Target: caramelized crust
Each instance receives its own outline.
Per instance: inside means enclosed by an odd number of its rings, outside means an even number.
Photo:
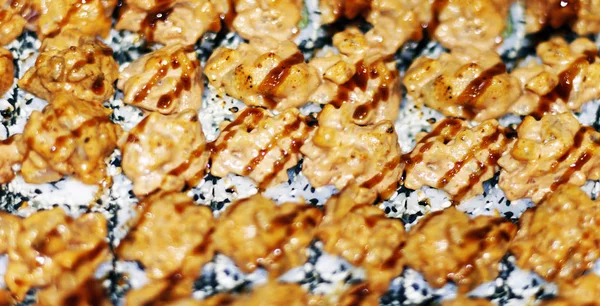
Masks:
[[[508,74],[506,68],[499,55],[493,51],[480,51],[473,47],[454,48],[451,53],[444,53],[437,59],[421,57],[416,60],[407,71],[403,81],[409,94],[417,104],[424,104],[439,111],[446,116],[457,117],[481,122],[488,119],[498,118],[504,116],[521,93],[518,80]]]
[[[145,199],[138,205],[136,223],[127,236],[119,245],[117,252],[122,260],[137,260],[145,267],[146,275],[152,279],[165,279],[181,272],[185,261],[188,256],[200,255],[204,257],[204,262],[210,261],[213,256],[210,236],[213,230],[214,222],[211,211],[208,207],[195,205],[190,197],[180,193],[158,193]],[[181,275],[178,277],[185,277],[189,275]]]
[[[74,98],[95,102],[99,104],[108,99],[114,94],[113,84],[118,76],[118,65],[112,56],[112,49],[97,39],[83,36],[77,30],[68,30],[53,38],[44,39],[39,54],[34,66],[29,69],[18,83],[20,87],[45,100],[50,101],[58,95],[68,94]]]
[[[362,203],[373,203],[377,197],[381,199],[387,199],[394,193],[397,188],[404,166],[400,161],[401,151],[393,124],[386,120],[373,125],[361,126],[350,123],[339,122],[339,114],[332,105],[326,105],[319,115],[319,126],[315,132],[314,136],[303,145],[300,150],[305,156],[302,170],[313,187],[319,187],[327,185],[334,185],[338,190],[342,190],[351,183],[357,183],[361,190],[356,201]]]
[[[229,0],[174,0],[170,1],[154,0],[125,0],[118,19],[115,29],[136,32],[144,35],[147,41],[160,43],[168,46],[173,44],[194,45],[201,36],[208,31],[216,31],[220,30],[219,16],[229,10]]]
[[[369,204],[360,204],[355,202],[359,189],[354,185],[345,189],[339,196],[335,196],[326,202],[326,213],[323,222],[318,229],[317,236],[324,244],[324,250],[331,254],[340,256],[355,266],[361,266],[366,270],[369,283],[369,290],[382,293],[388,289],[390,281],[402,272],[404,263],[402,259],[401,249],[404,245],[405,241],[404,227],[401,221],[387,218],[382,210]]]
[[[429,284],[436,288],[442,287],[449,281],[456,283],[461,293],[469,291],[484,282],[490,281],[496,278],[498,274],[498,263],[508,250],[511,241],[517,231],[517,227],[503,218],[499,217],[479,216],[472,219],[453,207],[444,210],[427,214],[409,233],[406,245],[403,250],[403,254],[409,267],[422,273]]]
[[[233,21],[233,27],[242,38],[250,40],[256,37],[270,37],[282,41],[292,38],[298,34],[300,30],[297,26],[301,19],[301,14],[304,4],[302,0],[238,0],[234,1],[236,15]]]
[[[498,161],[501,169],[499,185],[510,201],[522,198],[531,198],[535,203],[539,202],[550,192],[556,190],[558,186],[568,183],[580,186],[588,180],[595,180],[600,179],[600,134],[590,127],[580,125],[576,118],[570,113],[556,115],[545,115],[538,121],[529,116],[524,119],[517,129],[518,139],[509,145],[504,155]]]
[[[106,240],[107,232],[107,222],[102,215],[93,213],[85,214],[76,219],[66,216],[63,210],[56,208],[51,210],[38,212],[23,220],[0,212],[0,232],[4,232],[3,242],[7,241],[9,261],[5,276],[6,286],[21,302],[28,291],[33,288],[39,288],[38,297],[41,305],[65,305],[66,301],[75,301],[82,302],[72,305],[87,305],[82,301],[94,299],[95,305],[107,305],[101,288],[91,286],[93,277],[98,265],[108,259],[109,252]]]
[[[572,1],[550,0],[525,0],[525,10],[526,32],[531,33],[537,32],[546,27],[556,29],[564,26],[568,26],[579,35],[595,34],[600,32],[600,1],[596,0],[580,0]]]
[[[597,85],[600,81],[600,59],[597,48],[593,42],[586,38],[579,38],[569,44],[562,38],[556,37],[537,46],[537,53],[543,64],[533,62],[526,66],[514,70],[511,75],[518,79],[523,89],[523,93],[511,110],[515,114],[524,115],[531,114],[537,118],[549,113],[563,113],[572,110],[579,111],[584,103],[600,98],[600,89]]]
[[[525,212],[520,219],[520,228],[511,247],[511,251],[517,258],[517,266],[527,270],[532,270],[549,281],[568,281],[578,277],[593,266],[595,260],[600,258],[600,228],[597,221],[600,216],[600,203],[592,200],[577,186],[568,184],[560,187],[538,206]]]
[[[14,71],[13,57],[10,51],[6,49],[0,47],[0,96],[2,96],[11,88],[14,81],[15,76]]]
[[[25,156],[21,169],[21,174],[26,182],[38,184],[56,181],[66,175],[73,175],[84,183],[89,184],[101,184],[107,179],[106,166],[104,159],[110,155],[116,147],[118,138],[122,131],[120,127],[109,120],[110,111],[95,103],[76,99],[67,95],[58,94],[41,112],[37,111],[32,112],[23,132],[24,149],[19,149]]]
[[[319,80],[317,70],[305,62],[302,54],[296,45],[290,41],[278,41],[269,37],[256,37],[248,43],[243,43],[236,49],[221,47],[214,51],[206,64],[204,71],[209,81],[214,87],[232,97],[241,100],[249,106],[259,106],[282,111],[288,108],[299,107],[307,103],[310,96],[319,85]]]
[[[493,177],[498,169],[498,161],[511,141],[505,134],[505,130],[500,126],[496,120],[487,120],[475,127],[469,128],[467,123],[459,119],[445,119],[434,126],[432,131],[421,138],[412,152],[403,156],[403,160],[406,165],[406,172],[404,184],[407,188],[415,190],[419,189],[423,186],[429,186],[444,190],[458,202],[483,193],[483,182]]]
[[[122,152],[122,166],[124,173],[134,182],[133,192],[138,196],[147,195],[157,190],[172,191],[179,191],[186,187],[195,187],[204,176],[210,153],[195,110],[189,109],[175,115],[165,116],[158,113],[151,113],[127,134],[121,137],[118,144]]]
[[[137,59],[121,72],[117,85],[124,93],[123,101],[128,104],[134,105],[149,111],[156,111],[162,114],[169,114],[178,113],[186,109],[199,110],[202,104],[203,81],[201,68],[194,51],[188,53],[184,45],[174,44],[145,55]]]
[[[288,109],[276,116],[271,117],[267,111],[261,108],[250,107],[243,110],[234,121],[225,127],[216,141],[212,145],[212,155],[211,174],[219,177],[223,177],[230,173],[247,176],[258,183],[259,187],[266,188],[288,180],[287,170],[297,164],[301,156],[300,148],[312,132],[312,128],[307,125],[297,109],[293,108]]]
[[[360,125],[373,124],[383,120],[395,121],[398,116],[402,93],[399,74],[393,62],[385,62],[380,55],[368,55],[368,45],[363,34],[357,28],[351,28],[334,35],[333,44],[342,54],[327,53],[325,56],[313,58],[309,64],[317,69],[321,79],[320,85],[310,97],[310,101],[322,104],[331,104],[340,110],[341,114],[344,118],[351,118],[353,122]]]
[[[305,249],[313,239],[317,225],[321,222],[322,215],[321,211],[308,205],[289,203],[277,205],[272,201],[260,195],[255,195],[250,198],[238,201],[228,208],[218,221],[213,237],[216,251],[230,257],[243,272],[253,272],[259,265],[268,269],[270,278],[275,278],[292,268],[304,264],[307,258]]]
[[[600,299],[600,276],[594,273],[590,273],[569,282],[561,282],[559,285],[559,292],[558,297],[549,301],[543,302],[539,305],[546,306],[597,306]]]

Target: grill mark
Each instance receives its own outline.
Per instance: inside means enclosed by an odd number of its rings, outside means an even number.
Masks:
[[[550,111],[551,106],[555,103],[557,99],[560,99],[567,103],[569,99],[573,86],[573,82],[575,78],[580,72],[584,65],[589,63],[587,55],[586,57],[582,57],[573,62],[569,67],[559,74],[559,82],[553,90],[540,98],[538,107],[531,115],[538,120],[546,113]]]
[[[274,101],[276,92],[277,90],[290,74],[292,66],[297,64],[304,63],[304,57],[301,52],[297,52],[289,57],[281,61],[275,68],[271,70],[261,83],[258,88],[260,92],[264,95],[264,100],[270,110],[275,107],[277,103]]]
[[[475,117],[477,113],[476,103],[478,99],[487,89],[492,83],[493,78],[498,75],[502,74],[506,72],[506,67],[504,63],[500,62],[480,74],[477,78],[473,79],[457,99],[458,104],[463,106],[463,110],[467,119],[471,119]]]

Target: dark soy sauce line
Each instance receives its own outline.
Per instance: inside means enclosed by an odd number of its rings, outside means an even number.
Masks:
[[[500,62],[480,74],[477,78],[473,79],[457,99],[458,104],[463,106],[463,110],[467,119],[473,119],[477,114],[476,104],[478,99],[487,89],[492,83],[493,77],[502,74],[506,72],[506,67],[504,63]]]
[[[584,66],[590,63],[590,57],[588,54],[587,56],[579,58],[573,62],[570,66],[558,75],[559,83],[555,86],[553,90],[540,98],[538,108],[530,115],[539,120],[545,113],[549,112],[553,104],[559,99],[567,103],[569,99],[573,86],[573,82],[575,78],[581,71]],[[596,57],[591,57],[594,61]]]
[[[263,95],[264,102],[266,103],[267,107],[271,109],[275,107],[277,103],[274,101],[277,90],[290,74],[292,66],[297,64],[304,63],[304,55],[300,52],[298,52],[285,59],[280,62],[275,68],[271,70],[261,83],[258,88]]]
[[[225,127],[221,133],[223,136],[223,138],[219,137],[218,139],[213,142],[208,144],[208,148],[213,154],[213,160],[219,153],[219,152],[225,149],[229,140],[234,137],[237,131],[232,129],[244,123],[250,123],[246,130],[251,130],[255,128],[258,123],[264,117],[264,113],[262,109],[250,107],[245,109],[236,119]],[[222,139],[218,146],[216,144],[219,139]],[[252,120],[249,122],[245,122],[249,118]]]
[[[149,12],[147,14],[140,24],[140,27],[145,36],[147,41],[151,42],[154,41],[154,32],[156,28],[158,22],[165,22],[173,11],[170,1],[157,1],[157,7]]]
[[[429,139],[439,136],[448,128],[448,133],[443,134],[444,138],[453,137],[456,135],[462,126],[461,120],[456,118],[447,118],[438,124],[435,129],[428,134],[419,141],[416,145],[423,144],[419,149],[416,156],[412,157],[413,152],[402,155],[401,159],[405,163],[406,167],[405,171],[410,171],[414,165],[422,161],[423,157],[423,153],[430,149],[434,142],[428,142]]]
[[[551,185],[550,189],[553,191],[561,185],[568,182],[573,173],[580,170],[591,158],[593,154],[589,148],[585,148],[583,153],[581,153],[575,162],[569,166],[569,167],[562,176]],[[574,142],[572,147],[566,153],[561,156],[553,166],[555,168],[561,163],[565,161],[570,157],[574,155],[582,145],[586,133],[594,130],[590,127],[581,127],[577,132],[574,137]]]

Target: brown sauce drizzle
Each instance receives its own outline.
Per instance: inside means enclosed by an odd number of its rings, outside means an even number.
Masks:
[[[102,75],[98,77],[97,77],[93,83],[92,86],[92,90],[95,94],[100,95],[104,93],[105,92],[104,83],[104,76]]]
[[[143,87],[140,91],[135,94],[134,99],[134,103],[140,103],[146,99],[152,90],[162,79],[166,77],[170,68],[176,69],[181,68],[181,76],[173,90],[171,92],[161,95],[158,100],[156,107],[163,110],[168,109],[171,105],[173,100],[179,97],[183,90],[189,91],[191,88],[191,79],[190,77],[195,66],[194,62],[189,60],[186,54],[182,51],[177,51],[171,55],[170,65],[161,60],[157,66],[157,71]]]
[[[481,143],[473,147],[460,161],[456,162],[452,168],[446,172],[442,178],[438,181],[436,188],[443,188],[459,173],[463,166],[473,159],[477,153],[486,150],[495,143],[499,143],[499,148],[495,150],[490,150],[487,158],[485,162],[476,160],[477,166],[477,170],[469,175],[469,180],[468,184],[460,189],[453,197],[454,201],[460,201],[474,185],[478,184],[488,168],[496,165],[504,150],[512,138],[511,131],[498,127],[493,134],[483,137]],[[405,171],[410,171],[415,164],[420,163],[423,159],[423,154],[430,149],[434,142],[428,142],[429,139],[442,135],[445,141],[453,139],[462,128],[461,119],[449,118],[443,121],[431,132],[422,139],[417,145],[423,143],[415,156],[411,156],[414,152],[403,155],[402,158],[406,165]]]
[[[180,66],[182,70],[180,78],[177,83],[174,89],[170,92],[162,95],[159,99],[157,103],[157,108],[165,110],[171,106],[173,99],[179,98],[183,90],[189,91],[191,88],[191,82],[190,75],[192,74],[193,66],[193,62],[188,59],[186,54],[182,52],[175,52],[171,57],[171,67],[174,69],[178,69]]]
[[[260,150],[258,155],[253,158],[244,168],[243,175],[247,176],[253,172],[256,167],[260,164],[268,153],[277,146],[277,140],[284,138],[297,131],[302,126],[303,130],[301,138],[291,138],[291,150],[289,151],[279,148],[281,157],[274,162],[272,171],[263,177],[263,181],[259,183],[259,188],[263,189],[270,184],[275,177],[282,171],[285,164],[289,161],[293,154],[299,154],[300,149],[307,137],[307,133],[310,128],[305,125],[301,126],[304,120],[298,116],[295,121],[284,126],[282,131],[275,135],[269,144],[264,148]]]
[[[540,22],[544,25],[549,25],[553,28],[560,28],[561,26],[571,24],[577,20],[579,11],[581,6],[580,0],[555,0],[553,6],[549,6],[547,13],[545,15],[547,19]]]
[[[587,61],[591,64],[595,63],[596,58],[598,55],[598,50],[588,50],[584,51],[584,53],[586,56]]]
[[[349,102],[350,94],[352,92],[357,88],[364,92],[367,90],[369,79],[374,79],[379,78],[381,73],[375,64],[368,66],[361,60],[355,64],[356,72],[350,80],[339,86],[335,97],[330,103],[336,108],[340,108],[345,103]],[[386,101],[390,98],[391,91],[396,89],[391,86],[397,77],[398,71],[393,72],[389,72],[383,79],[381,83],[375,92],[371,100],[364,104],[357,106],[352,115],[354,120],[364,120],[369,116],[370,112],[378,106],[381,101]]]
[[[434,1],[431,6],[431,19],[429,23],[422,26],[426,29],[426,30],[430,37],[433,37],[436,30],[440,23],[439,16],[444,8],[448,5],[448,0],[434,0]]]
[[[358,106],[355,110],[353,114],[353,119],[358,120],[362,120],[366,119],[371,111],[376,108],[382,100],[386,101],[389,99],[391,88],[389,88],[389,84],[386,82],[382,82],[375,93],[372,99],[368,102],[364,104]],[[386,81],[389,81],[390,79],[394,79],[395,76],[390,73],[390,75],[386,77]],[[370,71],[373,78],[373,71],[376,71],[375,75],[378,75],[378,71],[374,69]]]
[[[185,172],[195,161],[201,157],[206,150],[206,145],[202,145],[197,148],[189,154],[188,158],[177,167],[170,171],[169,174],[170,175],[174,176],[178,176]]]
[[[581,153],[575,162],[569,166],[569,167],[562,176],[551,185],[550,189],[553,191],[557,189],[561,185],[567,183],[574,172],[578,171],[590,160],[593,155],[592,151],[588,148],[586,148],[583,153]],[[567,152],[561,156],[553,166],[553,168],[557,167],[559,163],[563,162],[576,153],[579,148],[581,148],[586,133],[594,131],[591,127],[581,127],[575,135],[574,140],[573,146]]]
[[[366,66],[362,60],[355,64],[356,72],[352,78],[345,83],[339,86],[336,96],[331,103],[335,108],[340,108],[343,103],[348,102],[350,92],[354,91],[355,88],[359,88],[363,91],[366,90],[369,78],[369,68]]]
[[[485,163],[477,160],[477,171],[470,174],[468,183],[464,186],[452,197],[455,202],[460,202],[466,195],[474,185],[478,184],[485,173],[488,167],[494,167],[497,163],[510,139],[509,137],[504,137],[502,141],[498,150],[490,150],[488,157]]]
[[[77,0],[74,4],[70,6],[64,17],[62,18],[58,24],[56,29],[49,34],[48,37],[54,37],[59,34],[64,27],[70,22],[72,15],[80,9],[82,5],[86,4],[88,2],[85,0]]]
[[[349,1],[345,0],[343,1],[337,1],[336,7],[333,11],[336,20],[342,17],[349,19],[354,19],[359,15],[370,10],[371,8],[371,4],[372,0],[359,0]]]
[[[266,188],[277,175],[279,173],[283,170],[283,168],[292,156],[288,151],[280,149],[282,156],[280,159],[276,160],[273,166],[273,170],[269,174],[265,176],[260,184],[259,183],[259,188],[263,189]],[[291,150],[293,154],[297,154],[300,150],[301,147],[304,143],[306,139],[305,139],[308,135],[304,134],[302,139],[292,138],[291,143],[292,141],[292,150]],[[307,126],[304,130],[308,130],[311,128]]]
[[[565,102],[568,102],[573,86],[573,82],[575,78],[581,71],[583,67],[589,63],[589,56],[582,57],[574,61],[569,67],[559,74],[559,82],[553,90],[540,98],[538,107],[531,115],[538,120],[546,113],[550,111],[552,105],[559,99]],[[591,58],[595,60],[595,56]]]
[[[95,135],[95,132],[89,132],[91,129],[96,130],[99,125],[105,123],[109,123],[111,122],[108,116],[104,117],[94,117],[85,121],[76,129],[72,131],[70,135],[64,135],[57,138],[54,144],[51,149],[51,152],[55,152],[63,148],[67,143],[71,141],[71,138],[79,138],[84,134]]]
[[[219,17],[220,17],[220,19],[229,29],[233,29],[233,22],[237,14],[235,0],[228,0],[228,5],[229,9],[227,13],[221,13]]]
[[[268,74],[263,80],[257,89],[264,95],[264,100],[268,108],[271,109],[275,108],[276,102],[274,101],[277,90],[289,75],[291,71],[291,67],[297,64],[304,63],[304,57],[301,52],[297,52],[289,57],[281,61],[275,68],[271,70]]]
[[[154,33],[156,26],[158,22],[165,22],[173,11],[173,7],[169,7],[171,3],[167,2],[166,4],[161,5],[157,8],[149,12],[146,16],[141,22],[140,27],[146,38],[146,40],[151,42],[154,41]]]
[[[416,156],[411,156],[413,152],[402,155],[401,159],[405,163],[407,172],[411,170],[414,165],[422,161],[423,157],[423,153],[430,149],[434,142],[428,142],[429,139],[442,135],[446,139],[452,138],[459,132],[462,127],[462,120],[455,118],[447,118],[438,124],[437,127],[419,141],[416,145],[423,144],[418,151]],[[442,133],[447,129],[448,129],[448,133]]]
[[[488,147],[496,142],[499,138],[501,133],[498,128],[493,134],[486,136],[482,138],[481,143],[471,148],[467,154],[463,159],[455,163],[453,167],[448,171],[444,175],[438,182],[438,188],[442,188],[446,186],[460,171],[464,165],[474,158],[476,153],[480,151],[488,149]]]
[[[253,158],[244,168],[243,175],[248,175],[262,162],[265,157],[273,148],[277,146],[277,140],[287,136],[291,133],[295,131],[300,127],[301,121],[298,117],[294,122],[291,123],[284,126],[283,130],[276,134],[266,147],[259,150],[258,155]]]
[[[260,108],[248,107],[242,111],[238,117],[221,131],[221,135],[223,135],[223,138],[219,137],[216,141],[208,144],[208,147],[212,153],[212,159],[216,158],[220,152],[226,148],[229,140],[235,136],[237,129],[233,129],[242,124],[246,124],[248,125],[247,129],[250,130],[255,128],[264,116],[264,112]],[[221,140],[217,146],[216,143]]]
[[[506,72],[506,67],[504,63],[500,62],[480,74],[477,78],[473,79],[457,98],[457,104],[462,105],[465,116],[468,119],[473,119],[477,114],[477,108],[476,106],[478,98],[483,94],[492,83],[493,77],[502,74]]]
[[[362,305],[363,301],[367,299],[371,294],[368,284],[364,283],[359,285],[358,285],[354,288],[351,289],[351,291],[348,296],[350,300],[348,301],[344,301],[346,305],[353,306],[358,306]]]
[[[398,157],[389,162],[378,173],[360,185],[361,188],[365,188],[369,189],[373,188],[378,184],[384,179],[388,172],[392,172],[393,171],[399,166],[400,162],[400,157]]]

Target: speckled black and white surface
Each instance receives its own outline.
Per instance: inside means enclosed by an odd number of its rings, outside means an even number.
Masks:
[[[95,186],[86,186],[73,179],[67,178],[54,183],[37,185],[27,184],[19,177],[9,184],[0,186],[0,210],[26,217],[36,211],[58,206],[75,216],[87,211],[99,211],[107,216],[110,228],[108,240],[115,247],[127,233],[137,200],[133,194],[131,181],[123,175],[120,166],[120,153],[117,149],[106,161],[115,184],[109,189],[100,190]],[[326,294],[365,279],[364,271],[335,256],[325,253],[320,242],[315,241],[308,250],[309,258],[305,264],[290,271],[281,277],[282,281],[300,283],[309,291],[318,294]],[[554,296],[556,285],[545,282],[533,273],[521,270],[514,265],[514,257],[509,254],[501,261],[499,278],[475,289],[469,294],[487,298],[499,305],[523,305]],[[236,292],[267,281],[267,271],[260,269],[251,274],[244,274],[226,256],[218,255],[203,268],[201,275],[194,284],[194,298],[200,299],[222,292]],[[388,200],[378,205],[389,217],[402,219],[408,230],[425,214],[451,206],[450,198],[443,192],[429,187],[415,191],[401,188]],[[455,297],[456,287],[450,284],[438,289],[431,288],[417,271],[407,269],[391,282],[389,290],[380,300],[381,305],[410,305],[437,304],[440,300]],[[235,200],[255,194],[258,190],[250,180],[235,175],[219,178],[208,175],[188,193],[198,205],[207,205],[218,215]],[[123,297],[129,289],[143,286],[147,281],[141,266],[134,262],[120,261],[116,254],[114,259],[101,265],[95,276],[103,281],[114,305],[121,305]],[[497,176],[485,183],[485,193],[461,204],[458,208],[472,215],[501,215],[514,222],[532,203],[527,200],[508,202],[498,187]],[[279,203],[305,201],[317,206],[323,205],[329,197],[337,192],[333,187],[312,188],[302,173],[301,162],[288,171],[289,181],[262,192]],[[43,108],[46,102],[32,96],[15,86],[0,101],[1,124],[0,139],[21,132],[30,113]],[[544,37],[528,37],[524,36],[523,9],[518,5],[513,5],[505,40],[499,51],[510,70],[522,61],[535,55],[535,43]],[[199,117],[208,141],[216,139],[219,132],[219,123],[232,120],[235,114],[246,106],[239,101],[218,94],[207,84]],[[425,107],[418,110],[411,101],[405,98],[395,125],[403,152],[409,152],[415,144],[414,137],[417,133],[430,130],[431,123],[443,117],[438,113]],[[308,59],[322,48],[331,45],[330,33],[340,29],[340,25],[320,27],[316,0],[307,0],[302,32],[296,41]],[[133,60],[160,46],[147,46],[137,34],[113,31],[107,42],[114,50],[114,54],[122,69]],[[40,44],[34,34],[27,32],[8,46],[15,59],[15,78],[20,78],[35,61]],[[399,70],[404,71],[416,57],[423,55],[435,57],[444,51],[435,41],[408,42],[396,55]],[[123,104],[121,91],[104,105],[113,110],[112,120],[128,131],[143,118],[143,113],[137,108]],[[243,40],[231,33],[207,33],[196,46],[198,57],[204,64],[213,49],[219,46],[235,46]],[[581,123],[600,129],[600,100],[585,105],[582,112],[575,114]],[[595,199],[600,189],[599,182],[589,182],[582,188]],[[8,258],[0,254],[0,288],[4,287],[3,278]],[[303,114],[318,113],[321,109],[318,105],[310,104],[301,109]],[[518,124],[522,118],[509,116],[500,120],[503,125]],[[36,299],[33,291],[22,305],[29,305]],[[600,271],[598,266],[590,274]],[[564,37],[573,38],[568,32]],[[358,23],[364,29],[369,26]]]

